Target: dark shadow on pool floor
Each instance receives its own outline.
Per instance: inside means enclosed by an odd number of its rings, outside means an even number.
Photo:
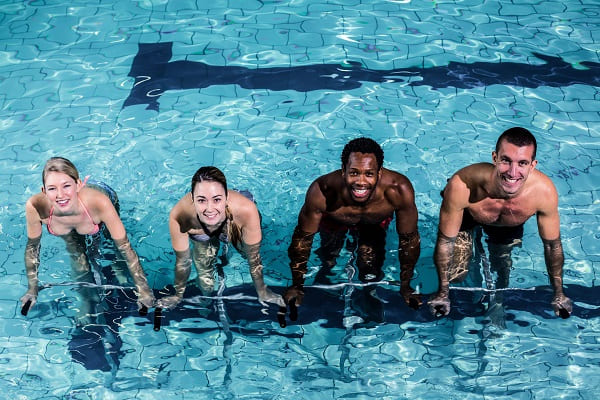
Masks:
[[[376,293],[380,301],[372,297],[362,288],[356,288],[349,301],[344,298],[342,290],[332,291],[307,287],[305,301],[299,309],[298,321],[288,323],[288,328],[280,328],[277,323],[277,306],[270,306],[268,316],[261,312],[262,306],[255,300],[224,300],[228,334],[232,333],[249,337],[265,337],[273,335],[296,340],[304,335],[292,326],[318,323],[323,329],[349,329],[374,327],[381,324],[402,324],[409,321],[426,323],[436,320],[425,305],[416,311],[406,307],[396,288],[378,287]],[[69,345],[69,350],[74,361],[91,370],[111,371],[119,367],[119,361],[124,355],[119,331],[123,317],[136,317],[135,325],[148,330],[148,335],[156,334],[153,330],[152,312],[146,317],[138,316],[132,290],[120,290],[105,299],[106,304],[99,323],[74,328]],[[504,293],[505,320],[520,326],[528,326],[531,322],[516,317],[515,311],[522,311],[530,314],[537,319],[556,319],[550,307],[552,292],[550,286],[542,286],[529,290],[509,290]],[[183,302],[173,310],[163,312],[161,324],[163,329],[176,322],[199,320],[201,318],[216,322],[212,327],[181,327],[181,331],[200,335],[224,329],[222,317],[213,307],[201,308],[189,303]],[[447,318],[457,321],[467,318],[480,318],[483,328],[488,323],[485,296],[483,303],[477,293],[461,290],[451,290],[452,311]],[[590,319],[600,317],[600,287],[588,287],[577,285],[567,285],[566,292],[574,302],[572,318]],[[252,297],[256,295],[253,286],[248,284],[225,289],[223,296],[243,295]],[[344,326],[344,317],[349,315],[360,317],[362,321],[349,328]],[[200,295],[199,289],[189,285],[186,294],[187,298]],[[277,293],[283,293],[284,287],[271,287]],[[157,297],[163,296],[165,291],[154,291]],[[469,333],[481,335],[481,331],[475,331]]]
[[[159,111],[159,97],[167,90],[200,89],[215,85],[235,84],[246,89],[266,89],[275,91],[290,90],[305,92],[316,90],[333,90],[346,91],[361,87],[363,82],[392,83],[406,83],[410,86],[429,86],[435,89],[448,88],[466,89],[494,85],[503,85],[533,88],[543,86],[560,87],[578,84],[594,86],[600,86],[600,63],[585,61],[579,63],[580,68],[576,68],[559,57],[532,52],[535,64],[508,62],[480,62],[470,63],[450,62],[446,65],[430,67],[415,67],[386,70],[365,69],[359,62],[347,61],[337,64],[320,64],[264,68],[249,68],[237,66],[218,66],[196,61],[170,61],[172,54],[172,42],[158,43],[138,43],[138,52],[134,59],[128,76],[135,78],[134,85],[122,108],[139,104],[147,105],[146,109]]]
[[[364,320],[364,324],[401,324],[408,321],[425,322],[436,320],[430,313],[426,304],[416,311],[407,307],[396,289],[379,287],[376,292],[380,302],[361,288],[356,288],[351,298],[350,307],[356,316]],[[341,290],[332,291],[307,287],[303,305],[299,307],[298,320],[288,325],[306,325],[319,321],[324,328],[344,328],[343,321],[346,303]],[[519,324],[510,311],[523,311],[543,319],[557,319],[551,308],[552,291],[550,286],[540,286],[530,290],[508,290],[504,292],[504,304],[509,320]],[[236,330],[237,322],[276,321],[277,306],[271,306],[268,317],[260,312],[261,306],[257,301],[243,300],[230,301],[224,300],[232,330]],[[484,316],[486,312],[486,295],[481,302],[479,293],[460,290],[451,290],[452,311],[447,318],[454,320]],[[591,306],[587,308],[574,304],[572,316],[584,319],[600,317],[600,287],[586,287],[578,285],[568,285],[565,290],[574,302]],[[162,326],[168,326],[171,321],[180,321],[186,318],[198,318],[200,310],[189,304],[177,306],[173,311],[164,312]],[[254,289],[250,284],[226,289],[223,296],[238,294],[248,296],[256,296]],[[285,336],[285,328],[276,328],[262,334],[272,333]],[[218,315],[212,310],[205,318],[218,321]],[[271,287],[277,293],[283,293],[284,287]],[[200,294],[187,291],[185,296],[194,296]],[[243,334],[244,328],[240,326],[239,331]],[[250,334],[258,332],[247,331]]]

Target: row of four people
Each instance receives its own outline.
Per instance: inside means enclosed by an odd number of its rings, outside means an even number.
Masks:
[[[224,174],[215,167],[202,167],[194,174],[190,191],[172,209],[169,219],[169,228],[176,257],[175,274],[175,294],[155,301],[137,257],[130,244],[119,216],[117,195],[106,185],[81,182],[74,166],[63,158],[52,158],[44,168],[42,192],[32,197],[26,206],[28,243],[25,258],[30,287],[21,300],[33,304],[37,297],[37,274],[41,225],[46,223],[49,232],[63,237],[71,254],[77,256],[82,270],[89,269],[89,264],[82,257],[86,253],[72,243],[82,243],[81,237],[99,233],[101,224],[106,227],[126,261],[136,286],[141,307],[173,308],[183,297],[193,261],[198,272],[198,280],[203,293],[210,294],[214,288],[214,265],[221,242],[230,243],[248,260],[251,276],[260,300],[277,304],[281,307],[289,306],[293,315],[303,299],[305,275],[315,233],[319,232],[321,245],[317,253],[322,262],[322,275],[331,271],[349,233],[355,240],[356,262],[361,282],[376,282],[382,279],[387,227],[395,219],[399,248],[401,295],[409,306],[417,308],[423,303],[410,284],[420,252],[418,217],[413,186],[406,176],[383,167],[383,150],[374,140],[360,137],[347,143],[342,152],[340,169],[320,177],[309,186],[288,251],[292,278],[292,284],[281,297],[268,289],[263,280],[260,247],[262,238],[259,213],[250,193],[229,190]],[[449,282],[462,280],[466,276],[472,252],[474,231],[481,227],[488,237],[491,262],[498,272],[500,285],[507,287],[511,252],[521,241],[524,221],[536,215],[550,281],[554,291],[552,306],[557,315],[569,317],[572,303],[563,293],[562,280],[563,255],[561,242],[557,192],[550,179],[536,168],[536,139],[527,129],[517,127],[507,130],[499,137],[490,163],[476,163],[461,169],[451,177],[443,191],[438,232],[434,256],[439,278],[439,290],[428,303],[434,315],[446,315],[450,311]]]

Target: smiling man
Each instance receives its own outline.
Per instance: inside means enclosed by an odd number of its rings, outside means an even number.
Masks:
[[[292,309],[301,304],[304,296],[303,286],[314,235],[319,232],[322,246],[316,251],[322,262],[322,267],[318,275],[322,276],[332,271],[348,232],[356,239],[358,278],[363,282],[374,282],[383,279],[382,266],[384,262],[386,231],[392,220],[396,216],[396,230],[399,236],[399,248],[401,292],[405,302],[416,309],[421,303],[420,297],[413,293],[410,283],[420,252],[420,240],[417,225],[418,217],[413,188],[406,176],[382,167],[383,151],[375,141],[367,138],[359,138],[351,141],[344,147],[341,158],[342,168],[318,178],[309,186],[288,251],[293,282],[284,295],[285,301]]]
[[[511,265],[511,250],[520,245],[523,234],[523,225],[531,216],[536,215],[539,234],[543,242],[545,261],[550,282],[554,291],[554,296],[551,304],[556,314],[566,319],[572,311],[571,300],[563,294],[562,277],[564,260],[560,234],[557,191],[549,177],[536,169],[536,154],[537,146],[535,138],[527,129],[517,127],[506,130],[498,139],[495,150],[492,154],[493,163],[478,163],[463,168],[452,176],[444,190],[439,219],[438,234],[434,257],[439,279],[439,291],[429,303],[432,312],[439,317],[450,313],[449,283],[462,281],[466,277],[472,253],[474,230],[481,227],[487,236],[491,268],[498,276],[496,288],[507,288]]]

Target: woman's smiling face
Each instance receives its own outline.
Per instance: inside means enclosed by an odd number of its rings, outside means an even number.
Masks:
[[[65,213],[77,206],[77,195],[79,188],[79,183],[70,176],[61,172],[50,172],[46,175],[43,190],[46,195],[52,204]]]
[[[222,222],[226,219],[226,215],[225,211],[227,202],[227,198],[225,190],[222,184],[218,182],[205,180],[196,184],[192,193],[195,209],[199,219],[207,228],[218,228]]]

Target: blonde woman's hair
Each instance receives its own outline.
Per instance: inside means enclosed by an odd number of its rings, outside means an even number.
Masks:
[[[43,170],[42,177],[43,184],[45,187],[45,179],[48,173],[53,172],[58,172],[66,174],[77,182],[79,179],[79,174],[76,168],[72,162],[65,158],[61,157],[52,157],[47,161]]]

